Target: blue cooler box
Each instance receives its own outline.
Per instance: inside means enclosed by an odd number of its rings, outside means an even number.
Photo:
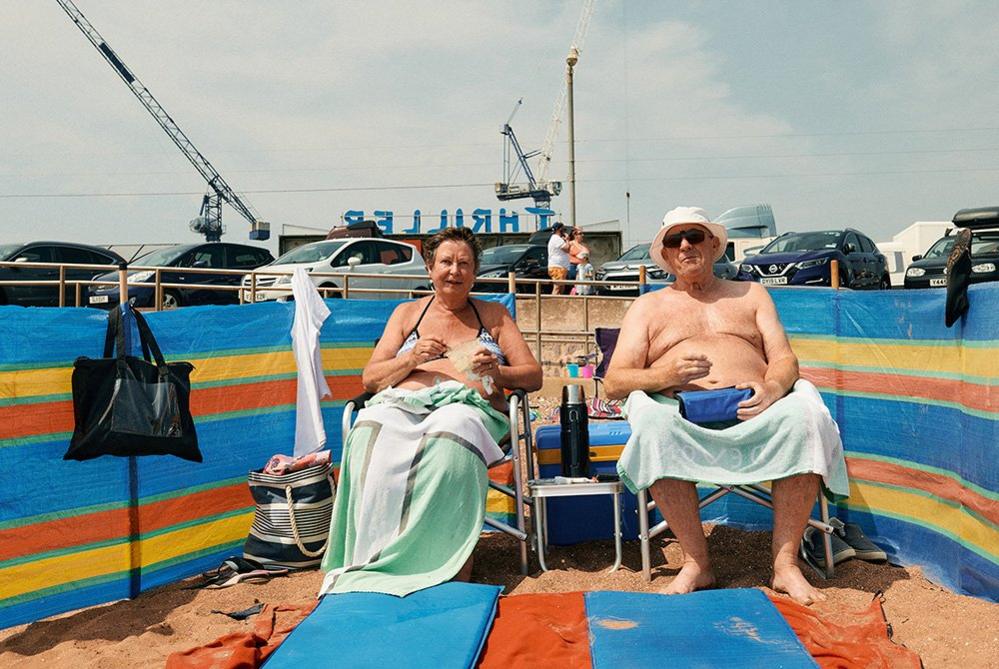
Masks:
[[[549,543],[555,545],[568,545],[586,541],[613,538],[613,512],[612,497],[608,495],[548,498],[547,502]],[[617,460],[631,433],[629,424],[624,420],[600,422],[589,421],[590,465],[590,476],[601,474],[616,474]],[[561,455],[560,424],[537,427],[535,438],[541,477],[548,478],[561,475]],[[638,539],[637,499],[626,488],[622,495],[622,526],[623,540]]]

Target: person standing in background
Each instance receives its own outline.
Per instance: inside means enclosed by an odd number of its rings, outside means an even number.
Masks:
[[[569,255],[570,265],[568,276],[568,280],[576,280],[579,265],[583,264],[582,255],[584,252],[589,255],[589,249],[584,243],[584,234],[581,228],[572,228],[569,233],[568,237],[569,241],[569,247],[568,251]]]
[[[551,228],[552,232],[547,245],[548,255],[548,275],[554,281],[566,280],[570,265],[569,249],[570,244],[565,237],[565,227],[563,223],[557,222]],[[560,295],[564,287],[560,284],[553,284],[552,295]]]
[[[575,281],[577,282],[573,289],[573,293],[577,295],[588,295],[593,294],[593,286],[585,282],[594,280],[594,269],[592,265],[589,261],[589,252],[584,250],[579,255],[581,262],[577,267],[577,274]]]

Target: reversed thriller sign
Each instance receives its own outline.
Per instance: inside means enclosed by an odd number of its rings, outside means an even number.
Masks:
[[[396,221],[395,213],[391,210],[374,210],[369,217],[364,210],[347,210],[342,217],[345,224],[357,223],[366,220],[374,220],[386,235],[399,234],[432,234],[448,227],[470,227],[474,233],[516,233],[521,232],[520,214],[516,211],[507,212],[506,208],[500,208],[494,220],[492,209],[476,208],[467,217],[463,209],[457,207],[452,216],[447,209],[442,209],[439,213],[425,216],[419,209],[413,211],[408,225],[403,221]],[[525,207],[527,215],[537,216],[536,230],[549,228],[554,211],[547,208]]]

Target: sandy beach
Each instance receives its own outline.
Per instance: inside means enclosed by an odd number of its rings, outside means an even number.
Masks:
[[[322,577],[316,570],[279,578],[264,584],[243,584],[220,590],[184,589],[197,582],[195,578],[150,591],[133,600],[94,607],[0,632],[0,665],[8,668],[65,667],[104,669],[162,666],[170,653],[210,642],[221,635],[251,628],[255,618],[239,622],[213,611],[237,611],[257,603],[307,603],[314,597]],[[850,560],[838,565],[836,578],[826,582],[812,579],[829,598],[816,608],[834,620],[848,620],[851,612],[864,608],[878,592],[883,592],[885,613],[894,633],[894,640],[917,652],[928,669],[940,667],[982,668],[999,666],[999,606],[982,600],[954,594],[926,580],[918,569]],[[680,550],[671,538],[659,543],[653,554],[653,582],[647,584],[641,577],[638,541],[626,542],[622,569],[606,574],[614,556],[612,542],[593,542],[570,547],[552,547],[548,562],[551,572],[534,571],[525,578],[518,573],[516,542],[507,536],[486,535],[476,549],[472,581],[505,585],[505,594],[591,590],[621,590],[653,592],[663,588],[679,570]],[[709,528],[709,543],[721,587],[766,587],[770,576],[767,556],[769,533],[747,532],[719,526]]]

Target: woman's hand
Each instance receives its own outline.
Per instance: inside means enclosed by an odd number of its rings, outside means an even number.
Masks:
[[[498,357],[484,348],[480,348],[473,356],[471,362],[471,371],[480,376],[490,376],[494,381],[498,381],[499,370]]]
[[[443,356],[447,349],[445,343],[439,338],[429,336],[419,338],[410,353],[415,367],[416,366]]]

